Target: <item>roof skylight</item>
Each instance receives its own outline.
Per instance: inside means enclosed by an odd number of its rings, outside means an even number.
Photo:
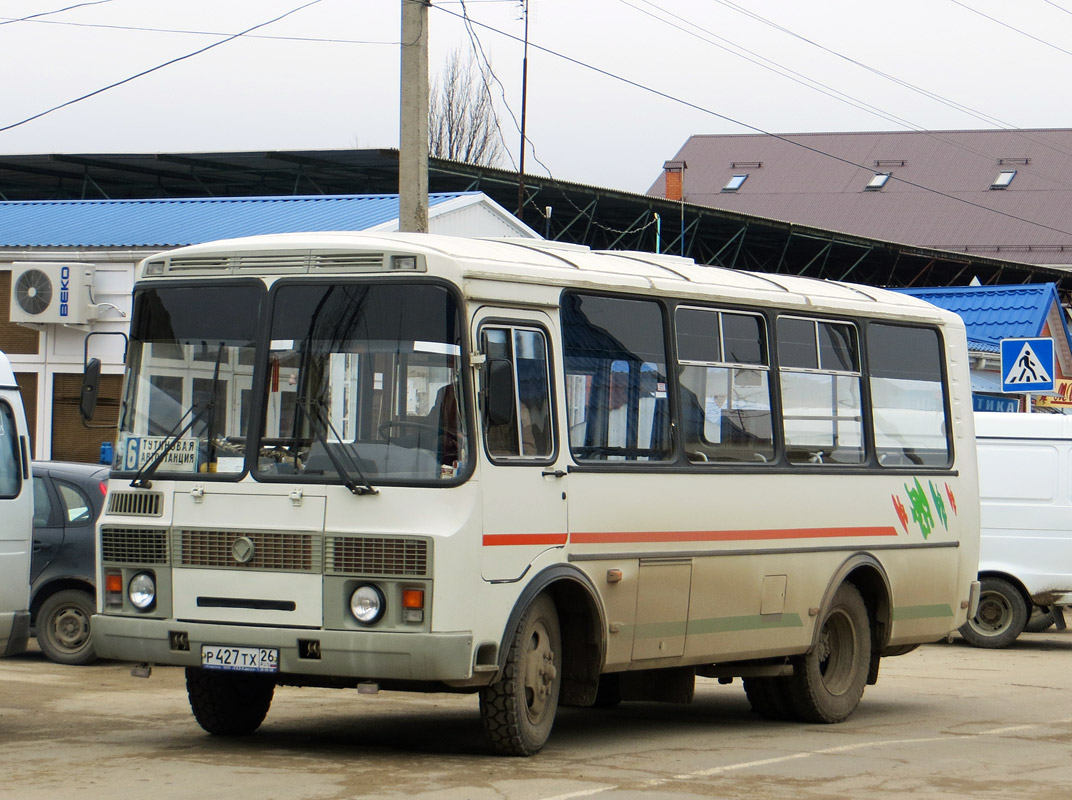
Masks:
[[[881,190],[886,184],[890,177],[890,173],[875,173],[865,187],[865,190],[874,191]]]
[[[744,174],[739,174],[733,175],[726,185],[722,188],[721,192],[735,192],[739,190],[748,177],[748,173]]]
[[[995,178],[990,187],[992,189],[1004,189],[1008,187],[1017,174],[1017,170],[1004,170],[999,172],[998,176]]]

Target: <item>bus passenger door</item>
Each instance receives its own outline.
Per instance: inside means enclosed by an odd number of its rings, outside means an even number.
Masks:
[[[567,538],[566,467],[557,463],[562,449],[558,445],[551,359],[550,320],[542,313],[483,309],[474,322],[476,350],[484,359],[478,370],[479,416],[482,450],[480,475],[483,515],[482,577],[492,581],[511,581],[523,577],[536,557],[548,549],[565,546]]]

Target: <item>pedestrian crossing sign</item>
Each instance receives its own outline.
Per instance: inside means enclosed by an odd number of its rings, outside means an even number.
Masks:
[[[1022,338],[1000,340],[1002,392],[1009,393],[1018,393],[1053,392],[1055,388],[1054,342],[1052,338]]]

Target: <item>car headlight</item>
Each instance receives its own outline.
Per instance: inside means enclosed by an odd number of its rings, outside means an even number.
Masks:
[[[128,585],[128,597],[131,603],[138,609],[143,611],[151,609],[155,603],[156,591],[154,578],[150,573],[140,572],[131,579]]]
[[[350,609],[355,618],[362,624],[370,625],[380,620],[385,612],[385,599],[383,594],[376,586],[369,584],[363,584],[354,590],[350,599]]]

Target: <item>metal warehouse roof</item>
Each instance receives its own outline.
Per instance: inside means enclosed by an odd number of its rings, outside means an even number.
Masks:
[[[946,251],[1040,265],[1072,265],[1072,129],[990,130],[817,133],[777,135],[693,135],[673,158],[687,163],[682,184],[686,202],[836,231]],[[664,197],[665,178],[659,175],[648,193]],[[726,188],[734,175],[748,175],[736,192]],[[880,189],[867,184],[879,173],[891,176]],[[1014,173],[1004,185],[996,179],[1002,173]]]
[[[271,233],[307,231],[368,230],[399,218],[398,194],[377,195],[343,195],[68,201],[0,201],[0,247],[171,247],[220,239]],[[430,214],[435,206],[464,197],[482,197],[480,192],[431,194],[429,198]]]
[[[964,284],[974,276],[986,284],[1056,281],[1063,289],[1072,285],[1072,273],[1006,259],[1002,253],[952,253],[858,235],[757,216],[754,212],[706,207],[687,197],[684,203],[653,196],[583,185],[526,173],[523,221],[549,239],[587,245],[597,249],[626,249],[686,255],[704,263],[767,272],[798,274],[883,286]],[[397,193],[398,186],[398,150],[267,151],[211,153],[153,153],[0,155],[0,198],[7,200],[45,200],[324,195]],[[519,179],[517,172],[429,158],[430,192],[483,192],[505,209],[516,210]],[[691,168],[685,179],[687,193],[696,174]]]

